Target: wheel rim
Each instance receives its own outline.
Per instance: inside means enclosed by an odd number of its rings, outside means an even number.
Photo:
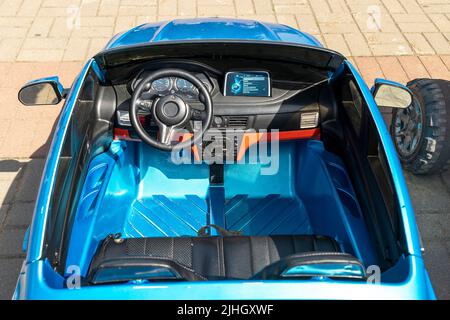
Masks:
[[[409,157],[417,151],[422,135],[423,127],[422,110],[419,101],[414,100],[412,104],[407,108],[397,111],[395,115],[394,124],[394,137],[396,146],[399,153],[402,157]]]

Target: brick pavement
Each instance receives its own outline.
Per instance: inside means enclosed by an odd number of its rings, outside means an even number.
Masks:
[[[450,79],[450,0],[146,0],[0,0],[0,110],[0,147],[0,298],[9,298],[21,263],[20,243],[29,221],[54,122],[62,106],[22,107],[17,101],[17,91],[24,82],[35,78],[58,74],[64,86],[69,86],[86,59],[100,50],[112,35],[145,22],[161,21],[179,17],[209,17],[214,16],[246,18],[286,24],[313,34],[327,46],[348,55],[370,85],[375,77],[384,77],[404,83],[414,78],[423,77]],[[405,174],[412,194],[418,222],[428,250],[425,257],[438,297],[450,299],[450,279],[447,273],[450,265],[450,174],[427,177],[417,177]]]

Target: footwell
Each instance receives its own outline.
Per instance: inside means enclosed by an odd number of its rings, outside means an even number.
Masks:
[[[124,230],[125,237],[195,236],[200,228],[208,224],[214,223],[228,230],[240,231],[245,235],[301,234],[311,234],[311,229],[307,213],[301,201],[296,197],[288,198],[274,193],[261,198],[254,198],[248,195],[237,195],[219,204],[211,204],[211,198],[203,199],[195,195],[188,195],[184,197],[175,199],[162,195],[156,195],[149,198],[136,200],[133,205]],[[220,214],[224,215],[223,219],[217,218]],[[211,208],[215,209],[212,213]]]

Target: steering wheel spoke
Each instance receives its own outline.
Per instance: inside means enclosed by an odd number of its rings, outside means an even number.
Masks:
[[[169,146],[171,145],[172,138],[174,134],[175,128],[172,126],[168,126],[161,122],[159,122],[158,125],[159,130],[158,141],[163,144]]]

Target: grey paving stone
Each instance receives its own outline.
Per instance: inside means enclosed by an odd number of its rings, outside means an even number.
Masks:
[[[0,180],[0,203],[3,204],[9,204],[13,202],[13,198],[15,193],[15,187],[16,185],[15,180],[6,181],[4,180]]]
[[[439,239],[442,240],[450,239],[450,214],[416,214],[416,218],[421,235],[423,240]]]
[[[450,193],[450,170],[447,170],[447,171],[441,174],[441,176],[442,180],[446,187],[448,192]]]
[[[32,217],[34,208],[34,203],[25,202],[27,203],[15,202],[11,207],[6,218],[5,222],[7,226],[28,226],[31,222]]]
[[[437,241],[424,241],[425,249],[424,257],[425,263],[433,285],[436,294],[438,299],[450,299],[450,274],[449,270],[450,262],[450,255],[447,249],[445,242]]]
[[[1,205],[0,208],[0,231],[2,226],[6,218],[6,216],[10,208],[10,205]]]
[[[15,201],[35,201],[37,194],[42,174],[43,169],[45,164],[45,159],[33,159],[27,163],[23,176],[20,182],[18,192]]]
[[[0,300],[7,300],[11,299],[14,291],[20,270],[23,260],[21,259],[0,259]]]
[[[19,257],[24,255],[22,251],[22,247],[23,241],[25,235],[26,229],[14,229],[4,228],[0,234],[0,258],[11,257]]]
[[[417,176],[409,173],[405,173],[406,182],[407,182],[413,205],[414,208],[417,213],[441,212],[445,213],[450,211],[450,195],[448,192],[439,175],[431,175]]]

